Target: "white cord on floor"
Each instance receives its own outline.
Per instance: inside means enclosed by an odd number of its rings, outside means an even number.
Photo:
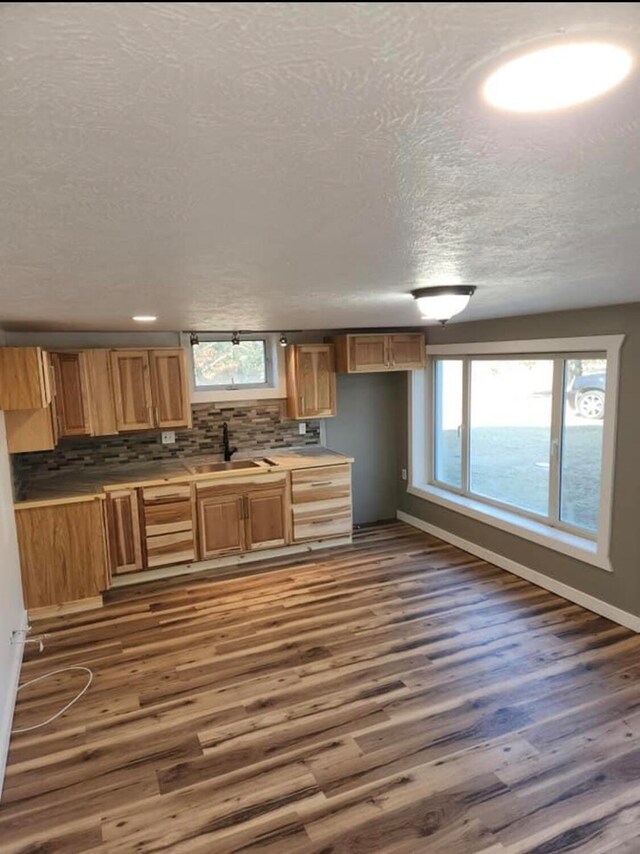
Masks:
[[[93,673],[89,668],[82,666],[70,666],[50,672],[28,681],[20,685],[17,690],[20,691],[21,689],[58,674],[76,670],[85,672],[89,674],[87,682],[80,692],[66,705],[59,711],[43,722],[32,726],[21,728],[13,729],[11,734],[22,733],[38,729],[47,725],[57,719],[80,699],[86,692],[92,683],[93,677]]]

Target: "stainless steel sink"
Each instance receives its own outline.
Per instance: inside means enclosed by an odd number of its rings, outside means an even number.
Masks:
[[[246,469],[260,468],[260,464],[251,460],[234,460],[236,461],[208,463],[190,466],[192,472],[197,474]]]

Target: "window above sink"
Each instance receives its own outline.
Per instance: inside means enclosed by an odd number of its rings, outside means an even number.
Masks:
[[[182,335],[182,342],[189,359],[191,382],[191,403],[223,402],[271,399],[281,399],[286,397],[286,381],[284,363],[284,349],[278,345],[278,335],[253,333],[245,335],[240,333],[240,341],[236,344],[232,343],[232,332],[215,333],[197,333],[198,343],[191,346],[188,334]]]

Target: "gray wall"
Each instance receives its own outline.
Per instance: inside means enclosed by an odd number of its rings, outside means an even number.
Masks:
[[[512,318],[472,323],[455,323],[449,327],[428,329],[428,342],[435,344],[612,334],[626,334],[621,356],[611,549],[610,554],[614,572],[609,573],[424,500],[406,493],[406,484],[397,479],[399,509],[463,538],[634,614],[640,613],[640,303],[622,306]],[[407,394],[405,385],[401,413],[403,445],[401,457],[405,466],[407,458]]]
[[[355,457],[353,469],[354,521],[359,524],[395,517],[397,508],[396,483],[399,456],[398,415],[405,389],[405,373],[373,374],[355,375],[339,374],[337,385],[338,417],[326,419],[326,444],[332,449]]]

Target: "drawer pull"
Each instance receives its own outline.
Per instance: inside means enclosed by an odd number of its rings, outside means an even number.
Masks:
[[[326,524],[331,520],[322,519],[320,520],[310,520],[310,524],[315,525]]]
[[[332,485],[334,481],[330,480],[325,480],[327,481],[312,482],[310,485],[313,487],[323,486],[328,485]]]

